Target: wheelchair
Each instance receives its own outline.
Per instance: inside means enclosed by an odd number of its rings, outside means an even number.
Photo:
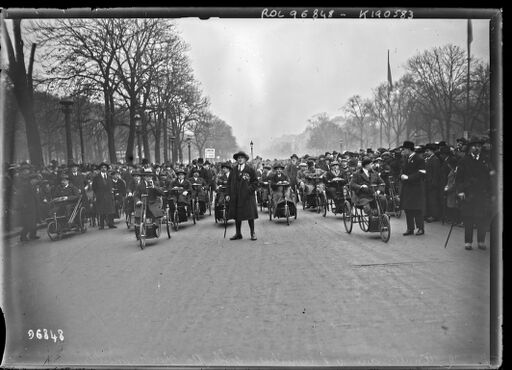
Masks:
[[[290,190],[291,199],[286,197],[287,190],[290,189],[290,183],[287,181],[280,181],[275,185],[282,187],[282,192],[278,195],[280,196],[275,206],[272,199],[269,203],[269,218],[272,222],[272,217],[277,218],[286,218],[287,225],[290,225],[290,218],[293,217],[297,220],[297,210],[295,200],[296,196],[294,192]]]
[[[229,207],[229,202],[225,198],[226,186],[220,184],[217,189],[215,200],[215,208],[214,213],[215,223],[221,222],[225,225],[228,221]]]
[[[76,196],[64,196],[55,198],[49,202],[49,216],[46,220],[47,224],[47,233],[50,239],[53,241],[60,239],[63,233],[74,231],[78,231],[82,233],[86,232],[86,209],[83,204],[82,195]]]
[[[134,225],[134,199],[132,194],[129,194],[125,197],[124,202],[124,210],[125,222],[127,226],[128,230],[129,229]]]
[[[387,196],[387,204],[386,213],[391,216],[398,218],[400,218],[402,212],[400,204],[400,199],[398,187],[398,181],[395,181],[391,176],[389,179],[389,184]]]
[[[114,197],[115,213],[115,217],[116,219],[120,219],[123,215],[125,213],[124,210],[124,206],[125,206],[124,202],[124,198],[119,192],[115,191],[114,192]]]
[[[183,187],[174,187],[164,193],[166,193],[167,203],[166,210],[169,219],[175,231],[179,231],[179,223],[187,222],[191,214],[191,200],[183,195]],[[193,223],[196,224],[196,220],[194,216]],[[180,203],[180,197],[182,200]]]
[[[136,239],[139,241],[139,245],[141,249],[145,248],[147,239],[158,239],[160,236],[162,227],[165,223],[168,239],[171,239],[168,214],[166,211],[162,217],[157,217],[149,218],[147,214],[148,206],[148,194],[142,194],[141,197],[142,205],[140,205],[141,209],[141,216],[138,221],[136,217],[134,227]]]
[[[270,186],[268,181],[260,181],[258,185],[257,194],[257,202],[260,207],[260,211],[262,212],[264,207],[268,209],[271,202],[270,193]]]
[[[329,194],[329,192],[326,192],[327,196],[328,208],[334,215],[340,214],[344,214],[345,210],[350,207],[350,193],[348,187],[347,181],[343,178],[335,177],[328,184],[330,188],[334,188],[334,194]]]
[[[351,204],[349,209],[346,202],[345,206],[345,210],[343,219],[345,228],[347,233],[352,233],[353,223],[358,223],[362,231],[367,232],[379,232],[380,234],[381,240],[387,243],[389,241],[391,232],[390,220],[389,216],[384,211],[381,206],[381,201],[377,192],[378,185],[372,185],[371,189],[373,199],[367,201],[371,211],[367,214],[364,209],[365,204],[361,204],[358,198],[352,190],[351,195]]]
[[[321,176],[309,176],[305,177],[312,182],[314,187],[312,192],[306,195],[303,191],[301,197],[302,200],[303,210],[307,208],[315,208],[317,213],[319,214],[322,212],[323,217],[326,217],[328,204],[324,185],[323,180]]]
[[[192,183],[192,189],[191,205],[192,215],[194,223],[199,220],[201,215],[205,215],[204,214],[208,205],[207,199],[208,193],[204,191],[204,187],[200,184],[196,183]],[[211,210],[210,213],[211,215]]]

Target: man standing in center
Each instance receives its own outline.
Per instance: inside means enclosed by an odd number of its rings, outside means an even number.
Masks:
[[[226,200],[230,202],[229,215],[229,219],[235,219],[236,233],[230,240],[242,239],[241,228],[241,224],[243,220],[248,220],[251,236],[251,240],[257,240],[254,230],[254,219],[258,219],[257,205],[255,196],[255,192],[258,185],[258,181],[255,169],[246,163],[249,157],[245,152],[240,151],[232,156],[237,162],[237,163],[228,179],[226,193]]]
[[[425,198],[425,192],[424,181],[426,173],[425,164],[425,160],[414,151],[414,143],[409,141],[404,141],[402,148],[402,153],[405,162],[402,171],[401,178],[402,184],[400,200],[402,209],[405,211],[407,227],[406,232],[402,235],[406,236],[414,234],[414,225],[418,228],[416,235],[424,235],[424,220]]]

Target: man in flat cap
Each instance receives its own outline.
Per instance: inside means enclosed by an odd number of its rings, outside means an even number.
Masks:
[[[242,239],[241,226],[243,220],[247,220],[249,224],[251,236],[251,240],[257,240],[254,229],[254,220],[258,218],[257,205],[255,195],[258,185],[258,181],[255,169],[246,163],[249,157],[245,152],[241,151],[232,155],[237,163],[228,179],[226,200],[230,202],[229,214],[229,218],[235,219],[236,230],[236,234],[229,239],[233,240]]]
[[[414,235],[415,224],[418,230],[415,235],[424,235],[424,225],[425,189],[424,183],[426,171],[424,159],[416,153],[414,143],[410,141],[405,141],[402,147],[402,151],[405,161],[400,178],[402,183],[400,199],[402,208],[405,212],[407,225],[407,229],[403,236]]]

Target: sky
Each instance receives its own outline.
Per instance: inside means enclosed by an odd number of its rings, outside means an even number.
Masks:
[[[349,97],[357,94],[364,98],[371,98],[373,89],[387,81],[387,50],[390,54],[390,64],[393,81],[398,80],[405,72],[405,64],[408,59],[426,50],[452,43],[466,50],[467,40],[467,19],[415,19],[395,20],[363,19],[216,19],[202,20],[195,18],[184,18],[174,21],[182,37],[190,46],[189,55],[196,79],[201,83],[203,94],[209,97],[211,104],[210,110],[233,128],[233,133],[242,149],[249,151],[249,142],[253,140],[256,156],[258,144],[285,134],[298,134],[304,131],[310,117],[326,111],[330,116],[343,115],[342,109]],[[471,55],[489,63],[489,20],[472,20],[473,40],[471,47]]]

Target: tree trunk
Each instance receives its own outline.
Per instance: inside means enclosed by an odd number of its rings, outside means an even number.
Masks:
[[[160,146],[161,128],[162,124],[161,123],[161,117],[154,114],[155,120],[155,163],[161,163],[160,158]]]
[[[164,115],[163,116],[163,149],[164,161],[167,162],[169,161],[168,135],[167,118],[166,114]]]
[[[14,93],[23,118],[25,122],[27,142],[30,161],[35,167],[44,167],[39,128],[36,122],[33,103],[33,91],[32,74],[36,44],[32,44],[27,74],[25,66],[23,47],[23,42],[21,34],[21,19],[13,19],[14,49],[5,24],[2,18],[2,33],[5,39],[6,43],[7,54],[9,62],[8,74],[14,86]]]

